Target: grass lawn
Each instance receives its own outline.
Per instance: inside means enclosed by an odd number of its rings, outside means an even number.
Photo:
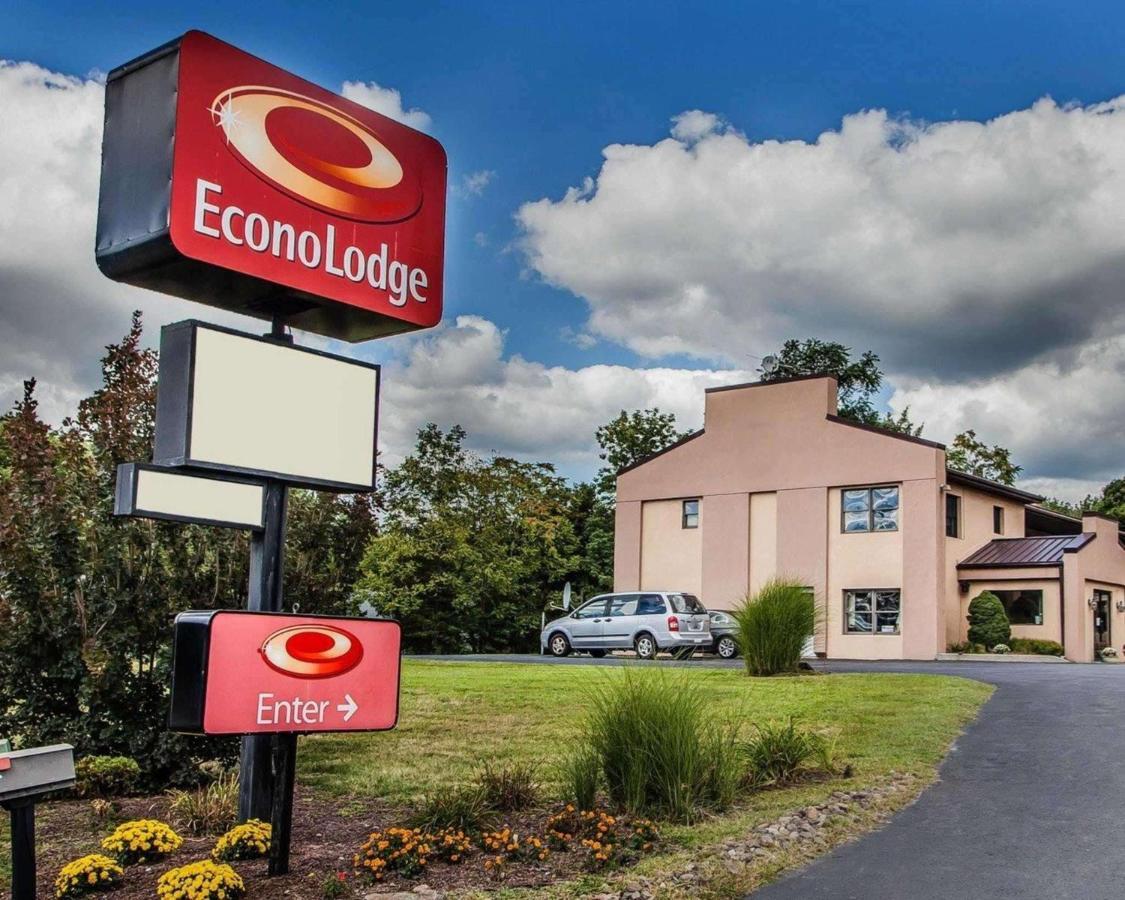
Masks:
[[[484,763],[533,762],[540,766],[549,791],[559,788],[553,769],[563,750],[575,742],[585,694],[604,679],[621,676],[621,670],[602,667],[447,663],[406,661],[403,669],[400,723],[395,732],[354,736],[321,736],[303,740],[299,757],[299,780],[329,794],[377,796],[404,803],[415,802],[422,795],[469,782]],[[662,831],[671,851],[641,864],[637,871],[658,878],[681,867],[707,846],[739,835],[790,810],[824,801],[833,790],[877,785],[889,771],[917,775],[919,788],[930,781],[951,743],[991,694],[991,686],[959,678],[927,675],[859,674],[749,679],[739,670],[687,669],[668,673],[697,680],[722,717],[747,723],[789,719],[835,736],[840,760],[851,764],[855,774],[850,778],[751,793],[729,813],[689,826],[667,826]],[[739,896],[755,884],[733,880],[720,871],[712,890],[691,889],[689,896]],[[605,886],[602,878],[592,877],[536,896],[570,896],[596,892]]]
[[[659,882],[691,862],[715,876],[681,891],[658,892],[658,897],[738,897],[787,866],[801,862],[799,857],[774,859],[748,876],[732,876],[710,852],[723,840],[739,836],[794,809],[824,802],[833,791],[880,785],[889,772],[914,774],[918,786],[895,803],[903,805],[931,780],[948,747],[992,692],[990,686],[960,678],[927,675],[859,674],[750,679],[737,669],[667,669],[671,687],[680,676],[695,681],[724,720],[751,723],[794,718],[799,724],[835,736],[839,763],[849,763],[855,772],[850,778],[806,783],[787,788],[750,792],[731,810],[689,826],[661,826],[665,849],[619,876],[591,876],[533,892],[536,897],[572,897],[604,890],[608,880],[644,876]],[[301,740],[297,775],[302,785],[333,799],[347,814],[349,798],[374,798],[409,806],[422,796],[470,782],[485,763],[531,762],[537,764],[549,794],[560,789],[553,765],[578,739],[584,696],[603,680],[622,677],[622,670],[596,666],[560,666],[406,661],[403,666],[400,725],[393,733],[308,737]],[[6,814],[0,826],[0,891],[9,883]],[[874,824],[877,815],[849,827],[841,840]],[[355,845],[366,836],[360,821],[356,821]],[[519,896],[519,891],[501,890],[501,896]]]

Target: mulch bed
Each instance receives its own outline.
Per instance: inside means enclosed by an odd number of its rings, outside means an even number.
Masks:
[[[245,881],[249,898],[285,897],[303,900],[323,897],[323,882],[345,871],[353,893],[345,896],[363,897],[372,892],[408,891],[423,881],[439,893],[456,889],[543,886],[576,876],[582,868],[581,854],[553,852],[546,862],[511,862],[501,883],[483,870],[484,852],[474,849],[460,865],[431,861],[422,879],[406,880],[389,876],[379,884],[353,873],[353,855],[371,831],[402,824],[407,810],[357,798],[325,799],[298,788],[295,796],[290,875],[268,879],[265,860],[231,863]],[[53,880],[64,863],[88,853],[101,852],[100,842],[120,821],[147,818],[169,821],[168,802],[164,795],[119,799],[120,813],[111,820],[98,820],[86,800],[65,800],[39,804],[37,818],[39,897],[54,898]],[[179,851],[160,863],[127,867],[123,885],[106,896],[117,900],[154,899],[157,878],[168,869],[208,858],[217,836],[194,837],[178,829],[185,842]],[[554,810],[543,809],[507,815],[501,820],[521,834],[541,833],[543,821]]]

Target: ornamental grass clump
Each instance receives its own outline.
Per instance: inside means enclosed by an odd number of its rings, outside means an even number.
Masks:
[[[968,638],[971,643],[984,645],[989,651],[1000,644],[1008,645],[1011,638],[1010,622],[1002,603],[996,595],[988,591],[984,591],[970,601],[968,609]]]
[[[107,837],[102,841],[102,848],[116,857],[117,861],[123,865],[128,865],[159,860],[178,849],[183,843],[182,838],[167,824],[159,821],[146,819],[129,821],[121,824]]]
[[[802,650],[810,636],[814,634],[818,622],[814,595],[800,583],[783,580],[770,580],[754,595],[746,597],[741,604],[732,614],[737,624],[736,638],[749,676],[767,676],[796,672],[799,668]]]
[[[246,895],[245,883],[230,865],[206,860],[171,869],[158,879],[156,894],[158,900],[238,900]]]
[[[171,818],[181,827],[194,835],[221,834],[234,825],[237,819],[237,807],[239,788],[238,772],[233,771],[219,773],[211,783],[193,790],[172,789],[167,793],[170,799],[169,810]]]
[[[63,866],[54,883],[56,898],[72,898],[96,892],[111,890],[120,884],[124,873],[123,868],[112,859],[100,854],[90,854],[70,862]]]
[[[518,811],[532,807],[538,802],[541,792],[537,769],[534,765],[517,763],[506,767],[495,767],[491,763],[487,763],[476,779],[476,785],[480,790],[488,807],[494,810],[505,812]]]
[[[715,718],[696,680],[660,670],[626,670],[592,694],[582,740],[600,762],[602,779],[613,805],[631,814],[661,817],[691,822],[706,808],[721,808],[729,802],[740,775],[738,757],[733,751],[734,727]]]
[[[254,859],[265,857],[269,852],[271,840],[271,825],[255,818],[234,827],[219,838],[211,854],[213,859],[223,861],[234,861]]]
[[[818,768],[829,771],[834,768],[831,745],[821,735],[799,728],[791,718],[785,725],[770,723],[756,726],[754,735],[742,745],[747,763],[747,780],[757,787],[784,785],[796,781],[803,769]]]

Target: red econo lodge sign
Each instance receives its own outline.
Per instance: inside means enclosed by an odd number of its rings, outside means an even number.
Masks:
[[[397,622],[388,620],[231,611],[199,611],[180,614],[175,622],[171,730],[207,734],[242,734],[284,732],[380,731],[394,728],[398,713],[401,630]]]
[[[96,255],[100,268],[112,278],[260,317],[283,315],[293,326],[352,341],[437,325],[442,311],[446,153],[435,139],[319,87],[201,32],[193,32],[111,72],[107,79],[105,127]]]

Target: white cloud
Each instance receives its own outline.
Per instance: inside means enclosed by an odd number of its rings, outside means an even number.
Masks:
[[[343,83],[342,96],[411,127],[421,130],[427,130],[431,124],[431,117],[419,108],[408,109],[404,108],[400,91],[396,89],[382,86],[375,82],[347,81]]]
[[[878,350],[892,370],[960,377],[1007,371],[1053,349],[1120,332],[1125,322],[1120,286],[1125,276],[1125,154],[1124,97],[1095,106],[1059,106],[1048,99],[988,122],[922,123],[892,119],[882,110],[859,112],[814,141],[751,141],[698,109],[676,118],[672,137],[650,146],[610,145],[598,176],[557,199],[527,203],[517,213],[528,261],[542,278],[587,300],[592,330],[651,357],[678,352],[742,365],[749,351],[760,355],[790,336],[821,335]]]
[[[723,120],[716,114],[696,109],[680,113],[672,119],[673,126],[671,130],[672,137],[679,141],[686,143],[693,143],[709,135],[723,130]]]
[[[468,196],[481,196],[489,185],[495,178],[496,172],[492,170],[481,170],[468,174],[463,177],[458,191],[463,195]]]
[[[1072,354],[1062,354],[984,381],[959,384],[902,379],[888,402],[895,411],[909,405],[912,419],[925,423],[925,434],[933,439],[948,441],[959,431],[972,427],[981,441],[1008,447],[1029,476],[1029,489],[1078,500],[1106,481],[1125,474],[1125,390],[1125,336],[1094,341]]]
[[[946,439],[971,426],[987,439],[1011,446],[1031,478],[1049,479],[1071,493],[1094,481],[1122,474],[1125,455],[1125,306],[1120,285],[1125,281],[1125,154],[1125,95],[1102,104],[1060,106],[1048,99],[985,123],[959,121],[928,123],[894,119],[881,110],[858,112],[814,141],[751,141],[712,115],[695,109],[673,119],[672,137],[650,146],[607,146],[600,172],[560,198],[524,204],[518,214],[527,261],[540,278],[587,300],[589,331],[653,358],[676,353],[742,366],[791,337],[816,336],[879,352],[896,388],[893,405],[909,404],[931,438]]]
[[[641,369],[611,365],[595,365],[574,369],[537,363],[504,353],[504,333],[491,321],[475,316],[462,316],[413,341],[403,359],[386,367],[381,442],[385,461],[393,463],[412,447],[417,429],[431,420],[445,428],[458,423],[466,428],[471,446],[484,451],[493,450],[530,460],[555,462],[564,472],[582,477],[591,475],[599,466],[593,431],[621,410],[656,406],[676,414],[680,428],[696,428],[702,424],[704,388],[748,379],[747,372],[661,368]]]

